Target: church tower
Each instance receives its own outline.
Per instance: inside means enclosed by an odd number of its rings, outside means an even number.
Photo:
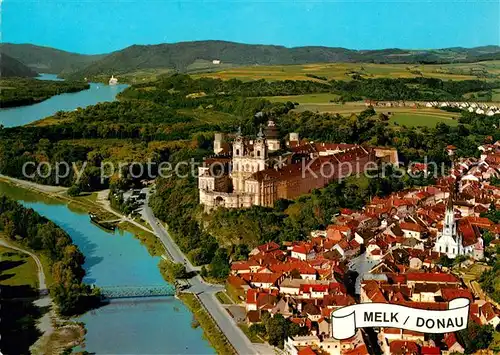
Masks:
[[[453,196],[452,192],[450,192],[448,202],[447,201],[445,216],[442,234],[451,237],[456,236],[456,223],[454,214],[453,203]]]
[[[221,153],[223,150],[223,145],[225,138],[223,134],[221,133],[215,133],[214,140],[214,153],[217,154]]]
[[[265,169],[265,166],[266,160],[268,156],[268,149],[266,139],[264,135],[261,127],[257,136],[257,138],[254,143],[254,156],[253,154],[257,167],[256,171],[260,171]]]
[[[457,223],[455,219],[453,204],[453,197],[454,193],[452,188],[450,192],[446,207],[445,215],[443,223],[443,227],[441,233],[439,234],[434,247],[434,251],[445,254],[450,258],[455,258],[456,256],[464,254],[463,246],[462,241],[462,237],[457,234]]]
[[[238,129],[235,140],[233,144],[233,157],[243,157],[245,154],[245,143],[243,138],[241,134],[241,128],[238,128]]]
[[[266,127],[264,132],[267,142],[267,146],[269,151],[272,152],[279,150],[280,148],[279,131],[277,127],[275,122],[271,120],[269,120]]]

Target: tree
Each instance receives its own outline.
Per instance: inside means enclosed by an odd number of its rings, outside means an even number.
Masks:
[[[189,278],[189,274],[186,269],[185,265],[181,263],[176,263],[169,260],[162,259],[159,265],[162,275],[166,281],[171,283],[175,283],[175,280],[180,279],[184,279]]]
[[[290,323],[288,329],[288,335],[292,337],[296,336],[301,332],[301,328],[298,324],[291,322]]]
[[[451,267],[453,264],[453,260],[451,259],[446,255],[442,255],[439,259],[438,263],[445,267]]]
[[[270,345],[276,346],[280,348],[284,348],[284,341],[287,334],[288,328],[287,320],[281,314],[277,314],[273,317],[268,319],[266,323],[266,328],[268,336],[268,341]]]
[[[500,260],[496,260],[496,261],[492,268],[483,272],[479,278],[479,282],[483,290],[489,295],[497,302],[500,302]]]
[[[229,257],[226,248],[221,248],[216,251],[215,255],[210,264],[210,275],[215,278],[220,280],[224,280],[229,274],[230,268],[229,261]]]
[[[490,231],[486,231],[482,236],[484,242],[484,246],[485,248],[489,246],[492,241],[495,240],[495,236]]]
[[[494,331],[492,325],[479,325],[474,322],[470,322],[468,328],[460,331],[459,334],[465,346],[465,351],[468,355],[474,353],[479,350],[488,348],[493,339],[493,333]]]
[[[245,244],[237,244],[234,249],[233,258],[234,261],[243,260],[247,259],[249,253],[249,249],[247,245]]]
[[[67,194],[70,196],[74,197],[80,195],[80,194],[82,191],[79,185],[73,185],[67,190]]]
[[[189,277],[189,273],[188,273],[184,264],[180,263],[175,263],[172,268],[173,276],[177,279],[185,279]]]

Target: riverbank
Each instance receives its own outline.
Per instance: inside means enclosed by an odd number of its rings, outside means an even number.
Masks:
[[[0,85],[2,89],[0,92],[0,108],[11,108],[36,104],[46,100],[54,96],[65,93],[74,93],[90,89],[90,84],[83,82],[73,82],[44,80],[40,80],[35,78],[4,78],[0,80]]]
[[[116,96],[128,87],[128,85],[122,84],[111,86],[95,83],[81,83],[88,88],[75,92],[66,92],[60,91],[59,94],[39,100],[30,104],[16,107],[7,107],[3,106],[0,110],[0,124],[7,128],[26,125],[49,117],[56,117],[58,112],[63,111],[68,112],[105,102],[111,102],[116,100]],[[37,82],[49,82],[53,83],[56,81],[48,81],[46,77],[44,81],[36,79]],[[5,92],[10,90],[1,90]]]
[[[36,278],[38,282],[31,282],[31,286],[35,285],[38,290],[37,295],[43,295],[32,302],[28,300],[33,296],[31,291],[24,291],[21,285],[18,295],[13,295],[15,298],[3,300],[6,302],[27,302],[38,308],[38,316],[35,322],[38,333],[37,335],[34,328],[32,333],[27,326],[27,320],[23,320],[22,332],[30,331],[30,334],[24,334],[28,339],[32,339],[33,343],[29,348],[30,353],[43,355],[48,354],[58,354],[77,345],[83,345],[84,341],[84,336],[86,331],[83,323],[74,322],[59,315],[56,307],[47,291],[52,283],[52,277],[50,276],[50,265],[47,258],[42,253],[38,253],[24,246],[12,241],[7,241],[6,237],[0,234],[0,245],[4,248],[24,254],[34,261],[35,267],[31,272],[37,275],[21,275],[22,279]],[[26,306],[18,306],[25,310]],[[8,320],[4,318],[4,323]]]
[[[101,198],[97,197],[94,201],[86,196],[85,195],[74,197],[67,195],[68,188],[59,186],[53,186],[40,184],[33,182],[19,179],[0,174],[0,180],[11,185],[37,193],[46,197],[69,203],[71,205],[78,207],[88,213],[93,213],[101,220],[120,219],[120,223],[127,222],[146,232],[152,233],[152,231],[139,223],[121,214],[110,207],[108,203],[104,203]],[[107,196],[106,190],[103,195]]]
[[[36,195],[48,200],[55,200],[67,203],[68,207],[72,205],[77,206],[80,211],[100,211],[100,213],[106,213],[114,218],[119,217],[124,220],[118,224],[119,228],[119,233],[128,234],[127,231],[131,234],[145,246],[151,256],[161,256],[165,259],[168,254],[163,243],[154,233],[144,226],[146,222],[140,221],[141,223],[129,219],[113,210],[102,201],[106,193],[102,192],[88,196],[76,197],[76,198],[65,195],[66,189],[42,185],[34,183],[2,176],[0,180],[9,185],[14,186],[20,189],[32,192]],[[217,339],[225,339],[224,334],[219,331],[217,327],[212,324],[211,326],[205,321],[199,324],[204,328],[208,326],[207,331],[211,338],[215,338],[214,343],[218,344]],[[92,255],[89,259],[97,259],[97,256]],[[88,319],[84,319],[86,324]],[[88,245],[93,248],[92,244]],[[117,251],[121,255],[121,251]]]
[[[194,294],[183,293],[178,296],[181,301],[190,309],[196,322],[192,325],[196,326],[196,323],[203,329],[204,335],[217,352],[219,354],[238,354],[235,350],[221,331],[216,323],[205,309],[196,295]]]

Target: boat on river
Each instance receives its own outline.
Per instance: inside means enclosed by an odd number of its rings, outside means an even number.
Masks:
[[[109,231],[113,231],[116,229],[116,225],[115,224],[103,221],[100,220],[97,215],[93,214],[94,213],[89,213],[89,215],[91,222],[104,229]]]

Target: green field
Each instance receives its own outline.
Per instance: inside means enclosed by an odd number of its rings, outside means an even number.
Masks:
[[[197,74],[193,77],[209,77],[225,79],[237,78],[244,81],[261,79],[272,80],[311,80],[322,81],[318,79],[312,78],[306,75],[311,74],[331,80],[351,80],[354,74],[366,78],[377,78],[422,77],[438,78],[445,80],[456,80],[481,79],[493,80],[500,78],[500,61],[486,61],[477,63],[441,64],[424,65],[402,64],[345,63],[325,63],[298,65],[287,65],[265,66],[257,65],[231,68],[215,72]]]
[[[496,89],[492,90],[492,101],[495,102],[500,102],[500,89]]]
[[[300,104],[319,103],[328,103],[331,101],[335,101],[339,99],[340,95],[333,94],[329,93],[319,93],[315,94],[298,95],[282,96],[275,96],[263,97],[273,102],[286,102],[290,101],[295,103],[296,101]]]
[[[445,116],[433,115],[422,113],[396,113],[390,117],[390,122],[394,124],[396,123],[400,126],[414,127],[418,126],[435,127],[439,123],[444,123],[453,126],[457,126],[459,121],[448,118]]]
[[[38,276],[36,263],[29,255],[4,247],[0,247],[0,284],[3,285],[15,286],[28,285],[35,289],[38,288]]]

